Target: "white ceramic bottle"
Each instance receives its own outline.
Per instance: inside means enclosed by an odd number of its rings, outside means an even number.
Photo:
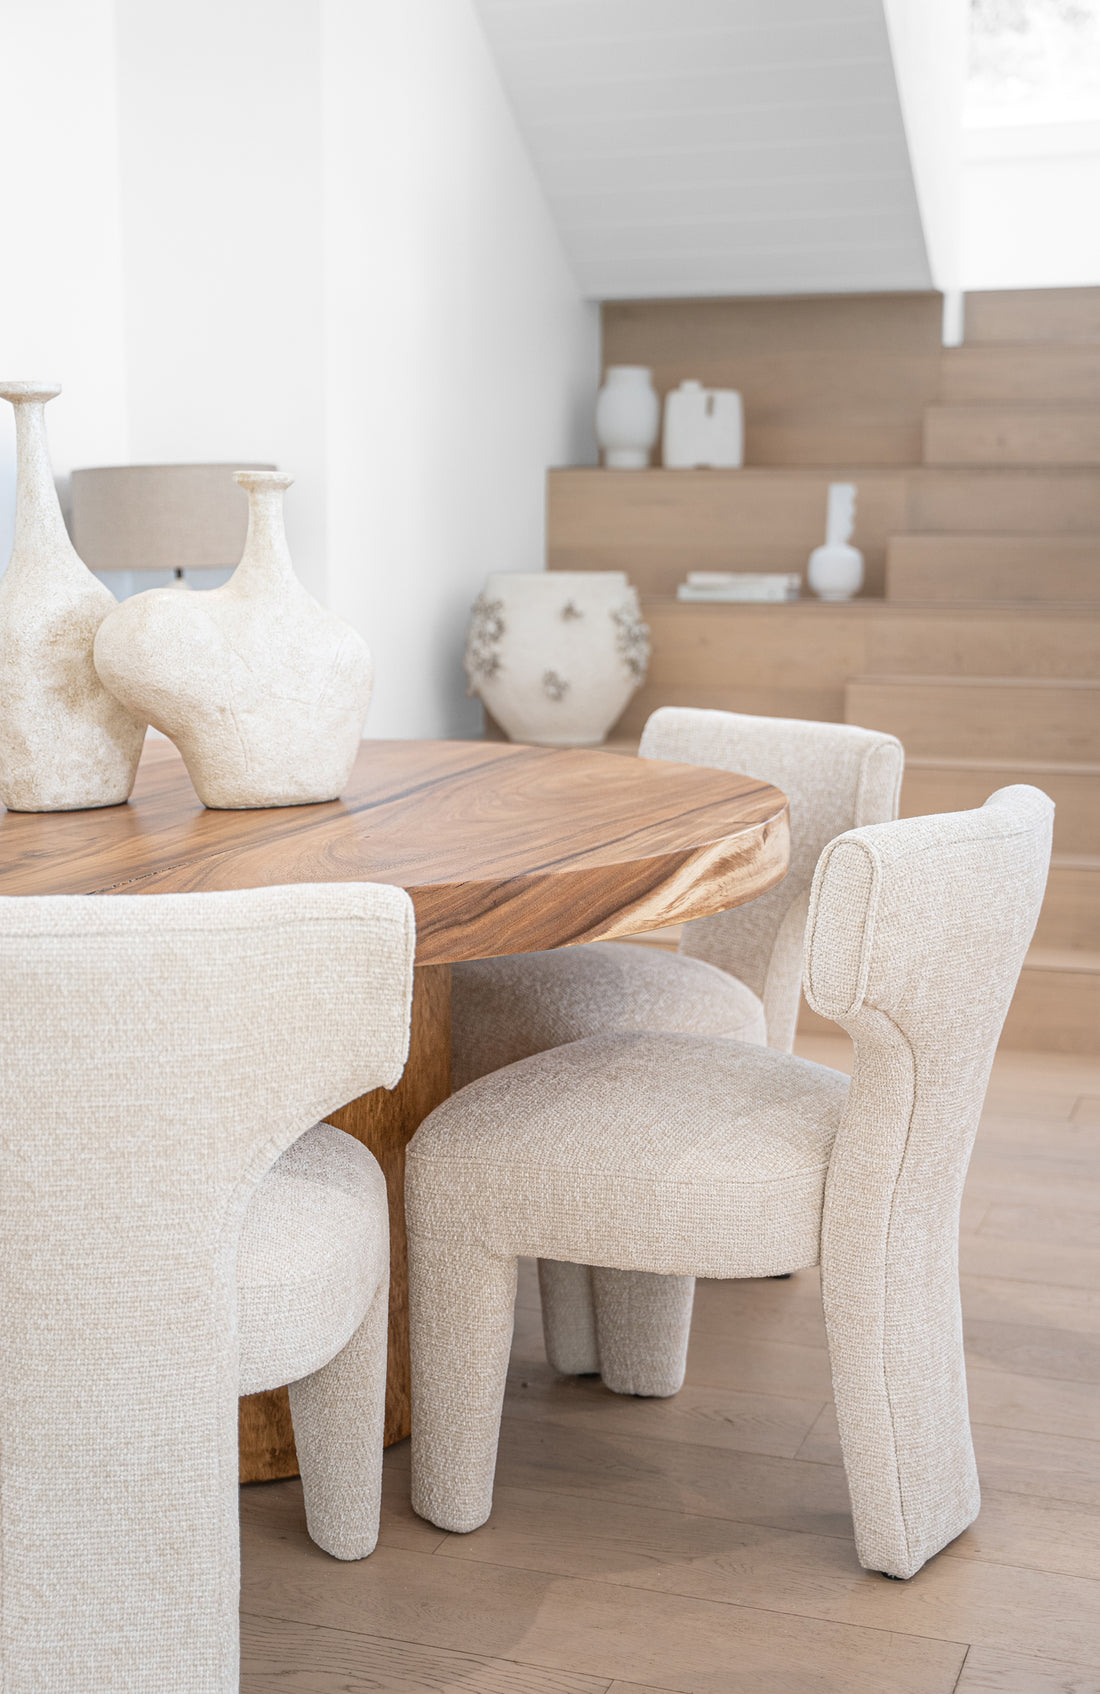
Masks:
[[[44,812],[103,807],[125,802],[132,789],[145,734],[145,720],[125,710],[102,685],[93,665],[93,641],[102,620],[117,605],[112,593],[87,570],[70,542],[57,497],[48,453],[44,405],[60,392],[60,385],[37,382],[4,382],[0,392],[15,408],[18,465],[14,548],[0,585],[0,799],[11,811]]]
[[[647,367],[613,366],[607,369],[604,385],[598,394],[595,417],[597,442],[603,451],[605,468],[618,469],[645,469],[649,463],[650,453],[658,438],[660,419],[660,403],[652,382],[652,373]]]
[[[855,485],[839,483],[829,485],[825,544],[811,552],[807,574],[809,586],[823,601],[838,602],[850,600],[862,585],[864,577],[863,553],[848,543],[854,527],[855,505],[857,490]]]
[[[636,593],[623,572],[492,573],[472,611],[465,661],[470,693],[478,695],[511,740],[539,745],[587,746],[601,743],[645,677],[649,651],[648,629],[641,619]]]
[[[123,602],[102,624],[95,642],[95,664],[106,685],[131,711],[140,711],[178,746],[200,799],[207,807],[231,809],[302,804],[337,799],[347,781],[357,753],[371,695],[372,667],[366,644],[352,628],[316,602],[295,577],[283,530],[283,494],[293,477],[277,471],[239,471],[234,478],[249,495],[249,526],[243,555],[231,579],[219,589],[181,593],[174,588],[157,588]]]
[[[667,394],[665,399],[662,447],[662,461],[665,468],[740,468],[743,463],[744,428],[742,399],[738,391],[705,388],[700,381],[688,379]]]

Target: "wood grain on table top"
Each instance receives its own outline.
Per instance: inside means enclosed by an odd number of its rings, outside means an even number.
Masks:
[[[627,934],[726,908],[763,893],[783,877],[789,852],[786,801],[780,791],[753,778],[663,761],[640,761],[588,750],[561,750],[479,742],[366,741],[343,799],[323,805],[232,811],[203,809],[173,746],[159,741],[147,744],[132,800],[125,806],[70,813],[0,815],[0,895],[214,892],[303,881],[378,881],[408,888],[417,912],[419,963],[438,963]]]

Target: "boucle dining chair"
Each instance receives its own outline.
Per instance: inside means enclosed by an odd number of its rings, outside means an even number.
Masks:
[[[364,1557],[377,1540],[387,1324],[388,1238],[385,1180],[369,1151],[322,1118],[365,1090],[397,1083],[407,1053],[414,931],[409,897],[393,887],[333,884],[208,894],[0,899],[0,1020],[4,1106],[0,1145],[0,1684],[14,1693],[225,1694],[238,1687],[237,1395],[288,1383],[310,1535],[336,1558]]]
[[[591,1035],[640,1028],[733,1037],[790,1052],[798,1017],[805,918],[815,866],[826,843],[845,830],[897,817],[903,762],[902,746],[892,735],[846,725],[683,708],[663,708],[650,715],[638,755],[741,772],[771,782],[788,795],[792,852],[787,876],[775,889],[746,905],[684,925],[678,954],[640,945],[600,944],[460,964],[453,970],[452,1077],[456,1088],[521,1057]],[[544,1331],[549,1360],[562,1374],[601,1373],[607,1386],[624,1394],[671,1395],[683,1384],[695,1281],[608,1271],[544,1260],[539,1265]]]
[[[728,1038],[638,1031],[591,1037],[526,1059],[474,1082],[427,1117],[410,1144],[407,1181],[413,1374],[412,1495],[415,1511],[445,1530],[469,1532],[488,1518],[520,1255],[665,1274],[748,1279],[820,1263],[831,1370],[860,1563],[904,1579],[973,1521],[980,1501],[968,1419],[957,1271],[958,1217],[962,1186],[997,1042],[1039,910],[1049,861],[1053,806],[1036,788],[1001,789],[981,809],[867,827],[845,833],[827,847],[815,873],[806,934],[804,984],[810,1004],[853,1035],[853,1079],[804,1059]]]

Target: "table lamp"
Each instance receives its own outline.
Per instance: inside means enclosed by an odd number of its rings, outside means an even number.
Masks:
[[[249,504],[232,478],[236,470],[277,468],[272,465],[236,461],[220,464],[141,465],[74,469],[71,478],[71,524],[74,547],[90,570],[97,572],[169,570],[182,580],[184,571],[233,568],[241,558],[247,530]]]

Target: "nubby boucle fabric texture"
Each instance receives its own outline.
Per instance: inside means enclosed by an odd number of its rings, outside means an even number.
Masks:
[[[790,1052],[797,1022],[806,909],[816,862],[827,843],[846,829],[892,820],[897,814],[903,763],[901,744],[892,736],[852,726],[666,707],[652,714],[643,732],[639,756],[712,767],[753,776],[777,785],[789,797],[791,829],[791,866],[782,884],[747,905],[685,925],[678,955],[638,946],[602,944],[466,963],[453,968],[452,1071],[455,1087],[538,1052],[599,1033],[656,1030],[730,1037]],[[544,1328],[550,1361],[563,1373],[600,1371],[607,1386],[624,1393],[672,1395],[683,1382],[693,1289],[661,1289],[652,1277],[614,1295],[615,1273],[592,1280],[582,1267],[543,1261],[540,1265]],[[663,1301],[664,1318],[643,1315],[651,1300]],[[628,1321],[638,1333],[628,1336],[621,1326]]]
[[[958,1297],[957,1230],[962,1184],[996,1045],[1041,903],[1049,859],[1053,806],[1037,789],[1002,789],[982,809],[850,830],[825,849],[814,877],[806,939],[805,986],[813,1005],[851,1030],[856,1050],[852,1080],[795,1056],[717,1036],[629,1033],[594,1036],[526,1059],[472,1083],[431,1114],[410,1143],[407,1174],[413,1385],[413,1507],[443,1529],[468,1532],[489,1515],[519,1254],[566,1262],[591,1283],[615,1270],[663,1276],[759,1277],[820,1262],[834,1386],[860,1560],[866,1567],[906,1578],[974,1519],[979,1501],[968,1422]],[[654,1328],[679,1322],[674,1290]]]
[[[369,1088],[396,1084],[407,1053],[414,936],[411,904],[402,890],[336,884],[190,895],[0,900],[0,1020],[4,1109],[0,1145],[0,1346],[0,1685],[19,1694],[227,1694],[238,1687],[237,1399],[239,1386],[271,1385],[307,1372],[290,1390],[312,1534],[337,1557],[362,1557],[376,1536],[386,1273],[384,1184],[371,1155],[320,1119]]]

